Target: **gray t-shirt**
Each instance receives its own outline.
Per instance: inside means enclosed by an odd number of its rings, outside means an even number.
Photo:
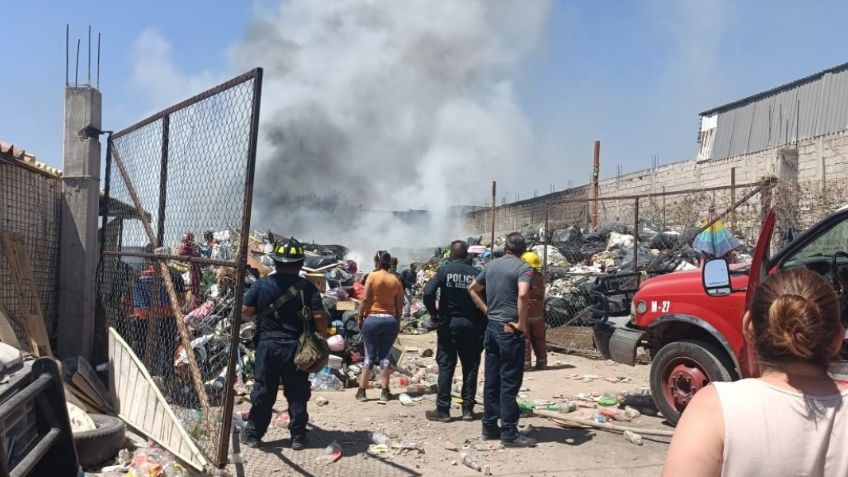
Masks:
[[[503,257],[495,260],[488,264],[476,277],[475,281],[485,287],[485,292],[488,310],[488,318],[492,321],[505,323],[518,321],[518,310],[517,303],[519,282],[531,283],[533,270],[531,266],[517,257],[508,254]]]

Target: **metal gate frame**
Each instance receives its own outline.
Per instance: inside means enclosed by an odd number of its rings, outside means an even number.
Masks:
[[[118,132],[109,135],[107,145],[105,184],[106,210],[103,216],[101,231],[101,256],[130,257],[144,258],[159,263],[161,269],[167,261],[179,261],[201,265],[223,266],[236,269],[236,279],[229,352],[227,358],[227,368],[220,434],[213,463],[220,468],[227,466],[235,391],[236,365],[240,326],[245,274],[247,267],[247,254],[252,205],[263,72],[263,68],[256,68],[151,116]],[[149,222],[149,215],[142,208],[119,152],[112,141],[162,119],[162,140],[158,216],[155,242],[161,246],[163,241],[166,215],[170,120],[172,114],[241,84],[253,80],[253,93],[251,109],[249,138],[245,168],[244,199],[238,252],[232,262],[200,257],[190,257],[118,250],[105,250],[105,240],[113,162],[118,166],[119,171],[134,201],[134,206],[148,233],[152,233],[152,226]],[[196,368],[193,350],[181,328],[181,342],[188,355],[192,367]],[[201,388],[198,397],[203,405],[206,395],[200,381]],[[170,276],[165,273],[162,277],[167,289],[170,282]],[[178,328],[185,327],[178,315]]]

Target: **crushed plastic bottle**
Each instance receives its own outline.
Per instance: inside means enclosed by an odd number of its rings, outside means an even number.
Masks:
[[[630,420],[637,419],[641,417],[641,413],[637,410],[629,406],[625,406],[624,412],[625,416],[629,418]]]
[[[631,431],[625,431],[623,435],[626,440],[632,444],[639,446],[643,445],[642,437],[638,434]]]
[[[342,450],[341,446],[338,442],[334,440],[331,444],[327,446],[321,456],[319,456],[317,460],[326,464],[329,464],[335,462],[341,458],[342,454]]]
[[[376,431],[370,433],[370,439],[373,444],[382,445],[388,445],[391,440],[388,435]]]
[[[578,407],[578,403],[575,401],[566,401],[563,402],[552,404],[547,407],[548,410],[556,412],[564,413],[568,413],[576,411]]]
[[[481,471],[481,467],[479,463],[470,455],[468,453],[462,452],[460,455],[460,460],[463,465],[476,471]]]
[[[330,391],[334,390],[336,391],[340,391],[344,389],[344,385],[340,379],[334,375],[329,367],[324,367],[320,372],[310,375],[310,380],[313,390]]]

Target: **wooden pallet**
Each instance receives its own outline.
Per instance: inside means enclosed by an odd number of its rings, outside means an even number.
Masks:
[[[148,371],[129,346],[114,329],[110,327],[108,340],[109,354],[109,371],[110,393],[119,417],[131,426],[175,455],[198,471],[202,471],[208,462],[202,453],[197,447],[154,382]]]
[[[3,251],[8,263],[18,296],[20,311],[22,315],[20,325],[25,330],[27,341],[33,353],[38,356],[51,356],[52,352],[40,303],[40,296],[35,285],[31,264],[25,248],[23,234],[4,230],[0,235]]]

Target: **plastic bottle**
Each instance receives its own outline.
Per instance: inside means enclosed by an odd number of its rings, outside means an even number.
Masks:
[[[338,442],[334,440],[331,444],[326,447],[323,454],[318,458],[328,464],[337,461],[342,455],[342,450],[341,446]]]
[[[630,431],[625,431],[623,435],[624,435],[625,440],[635,445],[641,446],[643,443],[641,435]]]
[[[574,412],[578,407],[577,401],[566,401],[549,405],[547,409],[551,411],[563,413],[567,413]]]
[[[381,444],[388,445],[391,440],[388,436],[380,432],[375,431],[370,434],[370,439],[373,444]]]
[[[460,453],[460,459],[463,465],[476,471],[480,471],[481,467],[477,461],[470,455],[464,452]]]
[[[637,410],[629,406],[626,406],[624,412],[625,416],[630,419],[637,419],[641,417],[641,413]]]
[[[533,403],[525,400],[518,400],[517,403],[520,413],[524,414],[531,413],[535,407]]]

